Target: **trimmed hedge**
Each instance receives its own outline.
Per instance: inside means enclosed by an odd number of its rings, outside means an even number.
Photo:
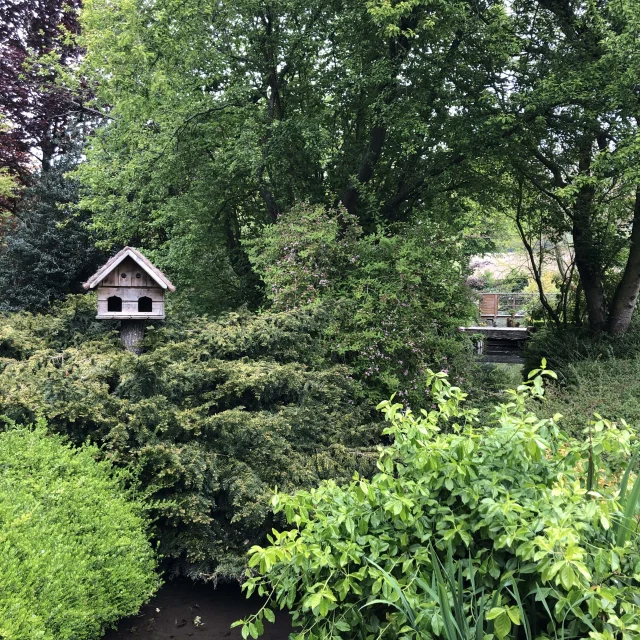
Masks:
[[[141,506],[123,487],[122,474],[115,473],[108,462],[96,462],[99,451],[93,447],[74,448],[64,443],[60,436],[47,435],[41,420],[36,429],[12,428],[0,435],[0,637],[6,640],[80,640],[99,637],[105,628],[121,617],[134,614],[159,586],[159,580],[154,571],[156,564],[154,553],[145,533],[146,526]]]

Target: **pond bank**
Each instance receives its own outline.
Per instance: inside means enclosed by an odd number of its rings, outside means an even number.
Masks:
[[[107,631],[103,640],[203,640],[218,639],[237,640],[241,639],[240,628],[230,629],[231,623],[257,611],[261,605],[261,599],[256,597],[247,600],[237,584],[219,584],[217,589],[210,584],[193,583],[189,580],[182,579],[166,583],[148,605],[143,606],[138,615],[121,620],[116,630]],[[287,640],[291,628],[288,614],[281,612],[276,614],[276,624],[266,624],[263,640]]]

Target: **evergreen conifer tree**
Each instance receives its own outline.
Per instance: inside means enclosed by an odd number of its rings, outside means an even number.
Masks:
[[[33,184],[25,191],[24,196],[16,212],[15,224],[6,234],[0,247],[0,311],[4,312],[20,310],[38,311],[68,294],[81,291],[81,284],[97,267],[103,257],[95,247],[86,228],[83,214],[72,211],[71,205],[77,201],[77,183],[64,175],[77,165],[79,153],[77,149],[58,158],[52,167],[35,178]]]

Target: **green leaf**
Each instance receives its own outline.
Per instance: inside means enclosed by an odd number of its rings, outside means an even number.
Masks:
[[[505,608],[503,607],[494,607],[487,613],[486,618],[488,621],[494,620],[505,613]]]
[[[266,607],[263,610],[264,617],[270,622],[273,623],[275,622],[275,616],[274,612],[270,609]]]
[[[567,561],[564,565],[559,573],[560,581],[563,587],[568,591],[572,588],[576,581],[575,574],[573,569],[571,565]]]
[[[494,622],[494,630],[496,635],[499,640],[501,640],[509,635],[512,625],[511,620],[508,614],[504,611],[497,617]]]
[[[506,611],[513,624],[520,625],[521,621],[520,615],[520,611],[517,607],[513,606],[508,608],[507,606]]]

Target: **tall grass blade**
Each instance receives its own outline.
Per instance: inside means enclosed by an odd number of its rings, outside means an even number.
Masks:
[[[392,606],[404,614],[407,618],[412,628],[416,631],[416,619],[415,614],[405,595],[396,579],[373,560],[366,558],[367,562],[375,567],[383,576],[385,580],[397,594],[402,605],[401,607],[394,603],[386,600],[377,600],[366,605],[365,606],[375,603],[383,603]]]
[[[526,640],[532,640],[531,630],[527,616],[525,614],[524,608],[522,603],[517,585],[514,579],[512,583],[513,590],[509,589],[510,592],[517,604],[520,614],[521,619],[525,634]]]
[[[466,640],[463,636],[451,612],[451,607],[447,590],[447,581],[443,575],[441,569],[441,564],[435,553],[433,547],[430,548],[433,573],[433,578],[437,592],[445,633],[448,640]],[[454,601],[456,601],[455,592],[452,592]]]
[[[485,598],[484,594],[480,597],[479,606],[479,614],[476,620],[476,640],[483,640],[484,636],[484,621],[485,611],[484,602]]]
[[[624,511],[622,520],[616,524],[617,529],[616,536],[616,542],[617,546],[623,546],[629,538],[632,530],[631,525],[634,516],[636,512],[638,501],[640,498],[640,474],[636,479],[624,506]]]
[[[630,476],[632,471],[636,464],[638,457],[640,454],[640,449],[637,449],[632,455],[629,461],[629,463],[622,478],[621,483],[619,497],[619,502],[623,505],[625,497]]]
[[[593,491],[594,485],[595,465],[594,463],[593,452],[590,448],[589,454],[588,467],[587,482],[586,484],[587,492]]]

